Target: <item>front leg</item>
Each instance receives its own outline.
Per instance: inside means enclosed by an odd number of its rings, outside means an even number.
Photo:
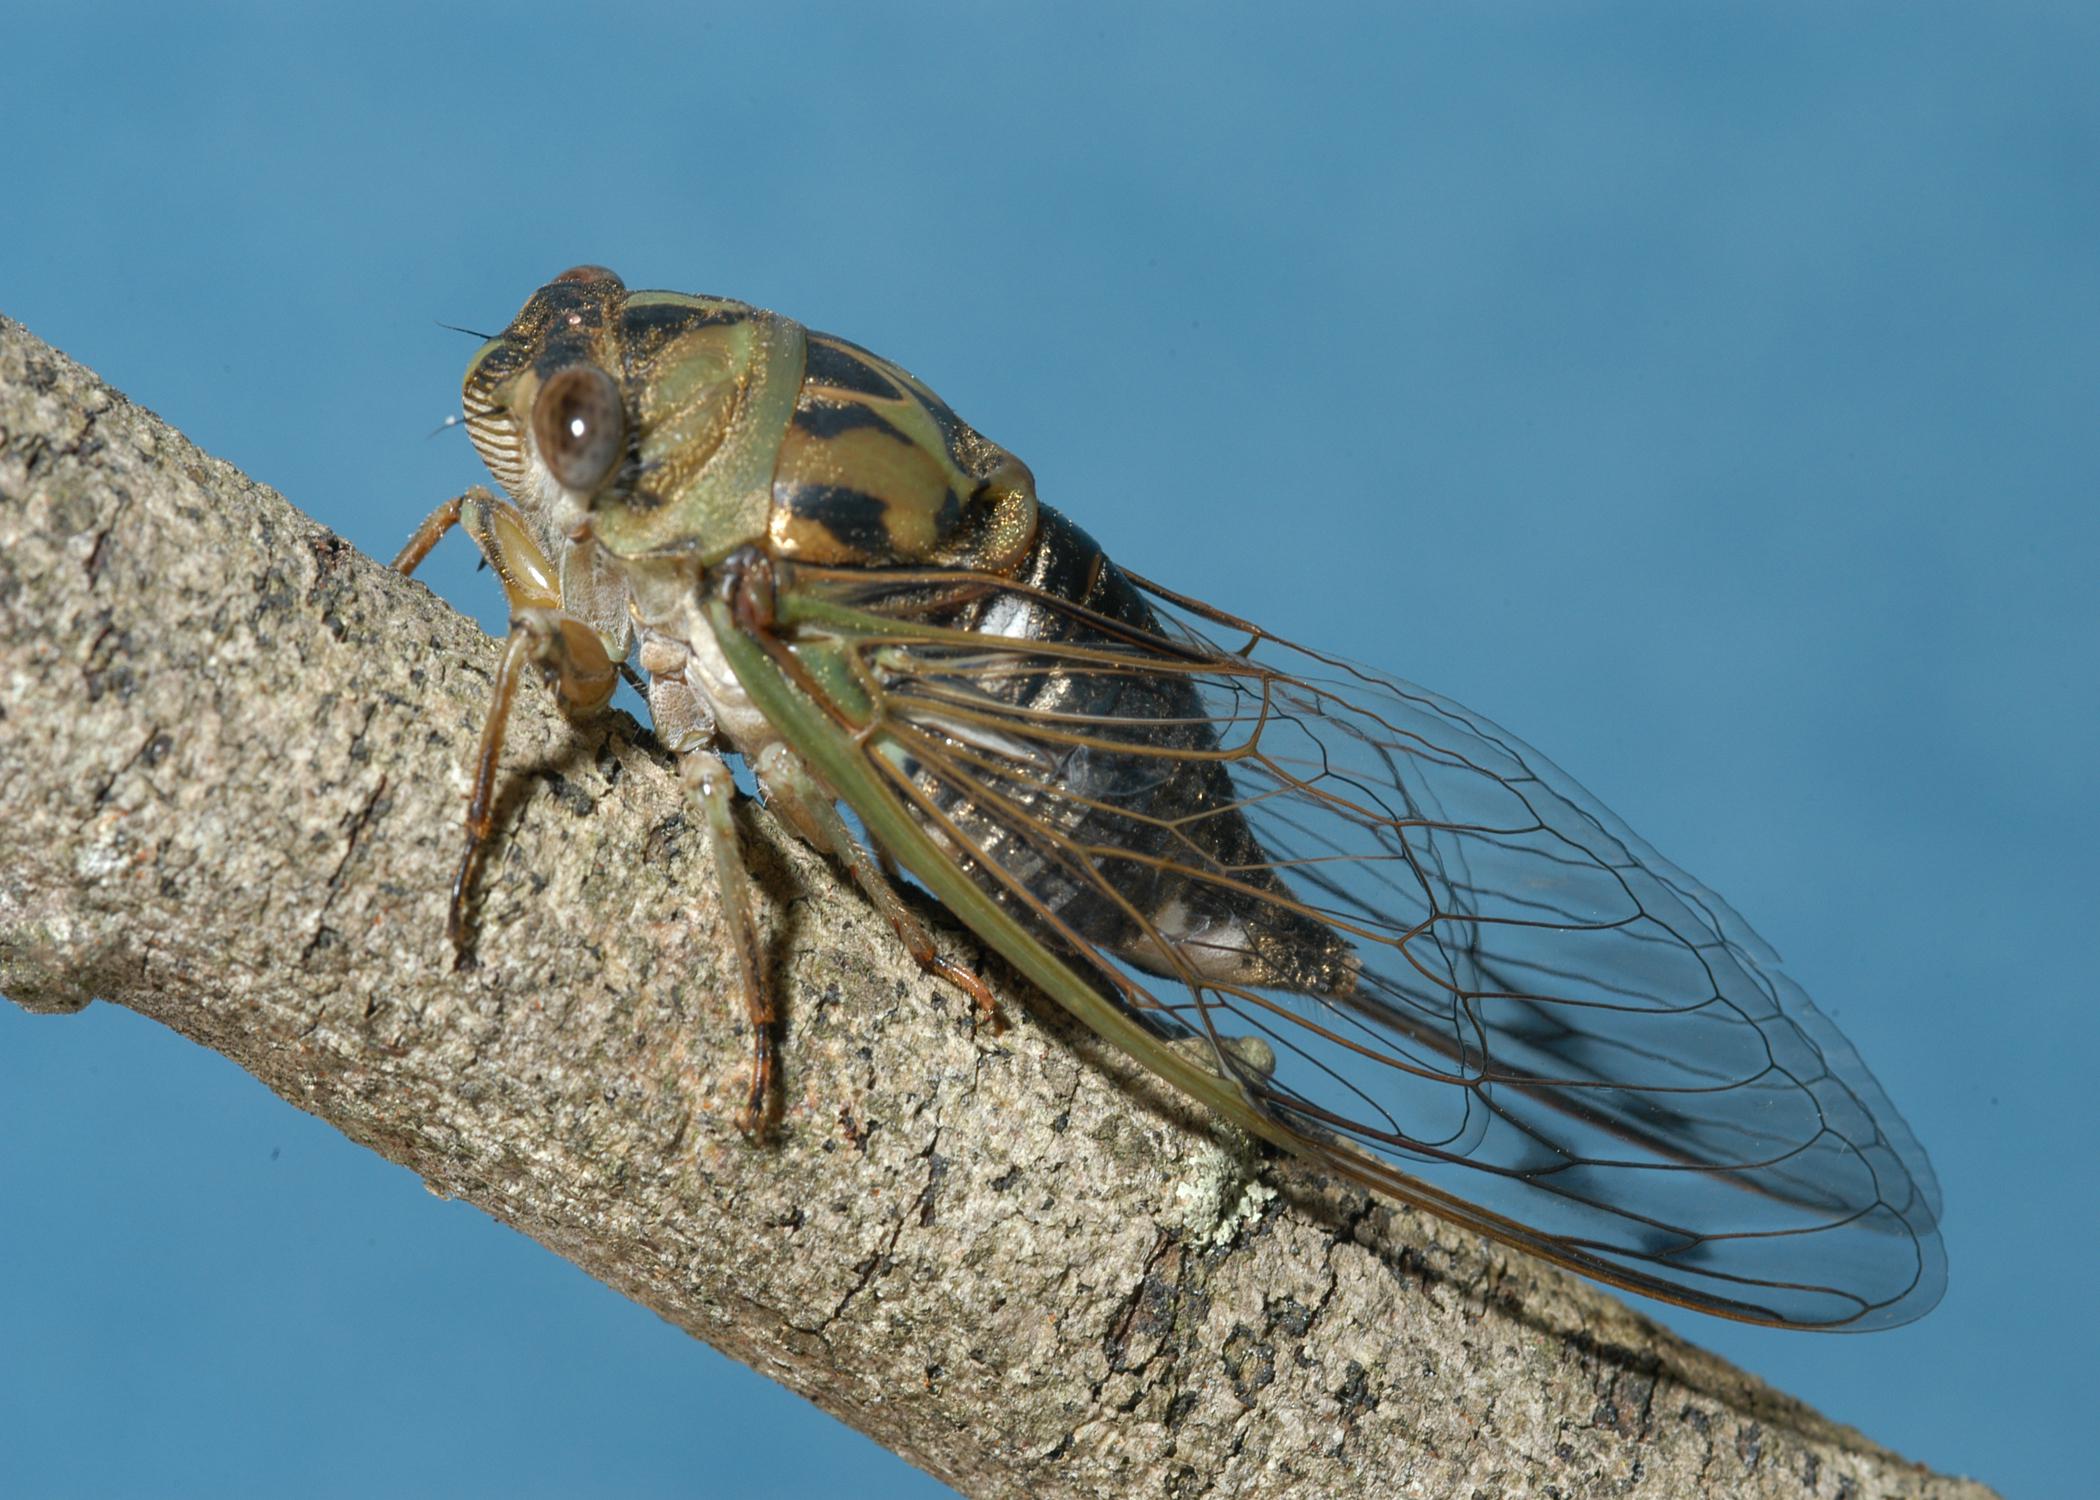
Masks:
[[[605,708],[618,684],[619,671],[598,631],[588,622],[563,610],[557,571],[534,539],[522,512],[479,486],[437,508],[422,524],[394,560],[395,570],[409,574],[453,526],[463,526],[474,538],[503,585],[512,608],[511,626],[497,673],[476,756],[467,816],[467,842],[453,880],[447,930],[456,953],[465,955],[469,940],[467,909],[481,854],[493,830],[497,770],[518,683],[527,667],[535,668],[554,694],[558,708],[572,720],[587,719]]]
[[[478,485],[439,506],[418,527],[391,563],[394,570],[408,577],[454,526],[463,527],[474,540],[501,582],[513,611],[532,608],[559,609],[563,603],[557,571],[534,538],[529,524],[518,507]]]
[[[608,704],[620,680],[617,665],[610,659],[597,633],[584,621],[555,609],[526,609],[514,615],[496,676],[475,762],[467,818],[467,842],[455,874],[448,917],[448,933],[457,954],[465,955],[470,937],[466,912],[482,852],[493,831],[497,772],[518,682],[528,665],[538,670],[565,716],[578,721],[595,715]]]

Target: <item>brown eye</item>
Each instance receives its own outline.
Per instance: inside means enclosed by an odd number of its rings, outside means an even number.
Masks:
[[[546,380],[535,399],[532,414],[533,433],[541,457],[557,481],[569,490],[590,493],[599,488],[611,474],[624,450],[622,411],[618,389],[609,374],[593,365],[582,364],[565,367]]]

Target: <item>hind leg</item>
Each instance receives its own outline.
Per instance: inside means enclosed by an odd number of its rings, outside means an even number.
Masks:
[[[753,767],[769,806],[778,812],[805,842],[843,863],[874,908],[885,918],[921,969],[957,987],[971,998],[981,1022],[996,1030],[1003,1025],[995,997],[978,974],[941,956],[930,931],[901,895],[874,855],[855,837],[837,809],[835,799],[785,745],[774,744],[757,755]]]

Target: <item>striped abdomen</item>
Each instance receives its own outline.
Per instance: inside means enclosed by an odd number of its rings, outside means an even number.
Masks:
[[[902,716],[953,741],[967,780],[921,764],[917,780],[967,842],[984,852],[973,875],[1017,912],[1037,903],[1082,937],[1138,968],[1173,977],[1340,996],[1353,984],[1356,965],[1347,943],[1324,923],[1296,910],[1241,807],[1196,675],[1102,667],[1012,650],[1019,641],[1114,649],[1119,625],[1155,642],[1164,632],[1143,595],[1085,532],[1044,506],[1036,538],[1013,576],[1021,588],[980,595],[940,622],[999,640],[997,649],[974,655],[958,647],[947,672],[891,684]],[[997,701],[996,727],[977,715],[941,713],[973,695]],[[981,866],[995,865],[1026,887],[1025,904]]]

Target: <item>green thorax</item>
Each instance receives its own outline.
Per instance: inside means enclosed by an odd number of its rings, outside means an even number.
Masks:
[[[842,565],[925,564],[1006,570],[1023,554],[1036,529],[1033,481],[1024,464],[961,422],[941,400],[904,370],[857,347],[761,309],[722,298],[626,289],[609,271],[582,266],[537,291],[506,330],[477,353],[463,384],[468,426],[493,474],[556,547],[590,538],[622,565],[652,557],[708,567],[738,548],[754,544],[781,558]],[[617,402],[617,449],[606,449],[607,467],[572,485],[557,479],[542,443],[560,440],[559,415],[534,409],[544,395],[577,385],[576,368],[602,370],[607,404]]]

